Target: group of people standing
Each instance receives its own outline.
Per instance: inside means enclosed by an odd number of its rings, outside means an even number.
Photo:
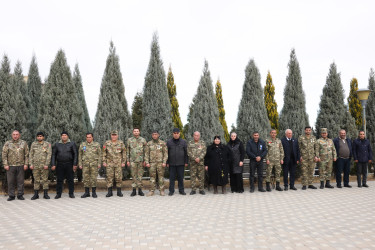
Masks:
[[[305,133],[298,140],[294,138],[292,130],[287,129],[284,136],[281,140],[277,138],[277,130],[271,129],[269,138],[264,141],[260,138],[258,132],[254,132],[251,139],[247,143],[245,151],[243,143],[237,137],[237,133],[231,132],[229,144],[223,145],[220,136],[215,136],[212,144],[207,147],[205,142],[200,139],[200,134],[197,130],[193,135],[193,140],[187,142],[180,137],[180,131],[177,127],[173,129],[173,137],[166,142],[159,139],[159,134],[156,130],[152,132],[152,139],[148,142],[140,136],[140,131],[137,127],[133,129],[133,137],[129,138],[126,143],[118,139],[118,131],[112,131],[109,140],[101,147],[99,143],[94,141],[94,136],[91,132],[86,134],[86,140],[77,148],[76,144],[69,139],[69,134],[65,131],[61,133],[61,140],[52,147],[50,143],[44,141],[44,133],[39,131],[29,150],[28,143],[20,139],[20,132],[16,130],[12,132],[12,139],[4,144],[2,155],[3,165],[7,173],[9,201],[16,199],[15,186],[17,185],[17,198],[24,201],[24,172],[30,165],[34,178],[34,194],[31,199],[39,199],[39,191],[41,184],[44,192],[43,198],[50,199],[48,192],[49,187],[48,180],[49,166],[56,171],[57,179],[55,200],[61,198],[64,178],[67,180],[70,198],[74,198],[74,173],[78,168],[82,169],[85,192],[80,198],[92,197],[97,198],[96,190],[98,171],[103,165],[106,169],[107,198],[113,196],[113,184],[117,189],[117,196],[122,197],[122,168],[129,167],[131,171],[132,181],[132,189],[131,196],[144,196],[142,179],[145,167],[149,169],[151,186],[148,196],[153,196],[158,188],[161,196],[165,195],[164,177],[165,169],[169,167],[169,197],[175,194],[175,181],[177,177],[179,194],[186,195],[183,184],[185,167],[190,166],[191,188],[190,196],[198,193],[205,195],[204,186],[206,171],[208,176],[209,184],[213,184],[214,194],[218,194],[218,185],[224,195],[230,178],[231,192],[244,193],[243,176],[245,152],[250,160],[250,192],[254,192],[255,171],[257,171],[258,192],[272,191],[270,183],[273,169],[276,182],[276,191],[297,190],[295,186],[295,179],[296,167],[300,163],[302,170],[302,189],[317,189],[313,184],[315,165],[319,165],[320,188],[334,188],[330,183],[333,162],[337,160],[336,175],[337,188],[342,188],[341,181],[341,175],[344,171],[344,187],[349,187],[349,177],[351,158],[353,157],[357,165],[358,187],[369,187],[366,183],[368,163],[372,161],[372,150],[369,142],[365,137],[364,131],[360,131],[358,139],[352,141],[346,137],[346,130],[340,130],[339,136],[333,140],[329,139],[327,129],[321,129],[321,138],[317,140],[311,133],[311,127],[305,127]],[[263,189],[263,169],[266,163],[266,190]],[[280,187],[281,170],[283,174],[284,189]]]

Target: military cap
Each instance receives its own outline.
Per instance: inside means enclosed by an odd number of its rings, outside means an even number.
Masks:
[[[111,135],[118,135],[118,131],[117,130],[113,130],[112,132],[111,130]]]
[[[328,132],[327,128],[321,128],[320,132],[323,133],[327,133]]]
[[[62,133],[61,131],[61,135],[65,135],[64,134],[68,136],[69,136],[68,132],[67,131],[63,131]]]

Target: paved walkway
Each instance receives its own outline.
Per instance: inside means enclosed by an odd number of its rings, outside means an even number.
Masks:
[[[41,200],[31,201],[31,194],[25,195],[26,200],[7,202],[4,196],[0,197],[0,249],[121,249],[125,248],[142,249],[212,249],[216,248],[229,249],[251,249],[256,248],[281,249],[375,249],[375,181],[369,181],[370,188],[357,188],[352,182],[353,188],[314,190],[302,191],[300,184],[297,191],[262,193],[257,192],[250,194],[247,189],[243,194],[214,195],[211,193],[206,195],[182,196],[177,193],[173,196],[130,197],[130,191],[125,192],[123,197],[105,198],[105,192],[98,193],[99,199],[88,198],[80,199],[81,193],[76,193],[76,199],[70,199],[65,192],[62,199]]]

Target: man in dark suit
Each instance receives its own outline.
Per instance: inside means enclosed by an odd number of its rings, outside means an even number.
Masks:
[[[293,134],[291,129],[287,129],[285,132],[285,136],[281,139],[284,151],[283,178],[284,176],[284,190],[287,191],[288,189],[288,174],[289,172],[290,185],[290,189],[295,190],[297,190],[294,185],[295,179],[296,165],[299,164],[300,154],[298,143],[297,139],[293,138]]]
[[[344,187],[350,188],[353,186],[349,185],[349,177],[351,161],[352,153],[352,144],[350,139],[346,137],[346,132],[343,128],[339,132],[339,137],[338,137],[333,140],[336,150],[337,154],[336,169],[336,180],[337,186],[338,188],[342,188],[341,182],[342,180],[341,174],[344,172]]]

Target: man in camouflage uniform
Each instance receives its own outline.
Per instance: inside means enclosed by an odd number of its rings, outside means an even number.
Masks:
[[[113,196],[112,188],[113,184],[113,181],[115,178],[117,190],[117,196],[123,197],[121,190],[122,180],[122,168],[125,167],[126,157],[126,148],[124,142],[118,139],[118,131],[111,131],[111,140],[107,140],[103,145],[102,158],[102,162],[104,167],[106,167],[106,179],[108,191],[106,197],[110,197]]]
[[[275,129],[270,130],[270,137],[266,139],[267,151],[268,151],[265,159],[266,159],[267,166],[266,175],[266,190],[271,193],[270,178],[271,180],[272,169],[275,168],[276,190],[278,191],[282,191],[280,184],[281,164],[283,164],[284,154],[282,143],[280,139],[276,138],[277,133]]]
[[[19,130],[14,130],[12,133],[12,140],[7,141],[3,146],[2,155],[3,166],[6,171],[8,184],[8,192],[9,196],[8,201],[11,201],[15,199],[15,185],[17,182],[17,188],[18,192],[17,197],[20,200],[24,200],[23,193],[24,195],[24,172],[28,167],[29,154],[29,150],[28,146],[26,142],[20,139],[21,136]]]
[[[93,141],[93,133],[86,133],[86,142],[81,143],[79,149],[79,153],[78,164],[80,169],[82,169],[83,175],[83,181],[85,189],[85,193],[80,197],[83,198],[90,197],[90,186],[92,189],[92,197],[97,199],[96,188],[97,178],[98,174],[98,170],[101,166],[101,148],[99,143]]]
[[[313,177],[315,170],[315,168],[316,164],[314,160],[315,152],[314,148],[316,140],[316,137],[313,135],[311,135],[312,130],[310,126],[306,126],[308,127],[305,127],[305,135],[301,135],[298,140],[300,152],[301,155],[300,160],[302,168],[302,186],[303,184],[302,190],[306,190],[307,185],[309,189],[317,189],[313,184]]]
[[[327,137],[328,133],[327,128],[322,128],[321,131],[321,138],[316,141],[315,146],[315,161],[318,162],[319,166],[319,173],[320,183],[321,181],[320,189],[324,189],[324,181],[326,181],[326,183],[325,187],[328,188],[334,188],[330,183],[330,177],[331,177],[333,161],[336,161],[337,156],[335,147],[333,141]]]
[[[165,195],[164,190],[164,176],[166,164],[168,157],[168,150],[165,142],[159,139],[159,135],[158,131],[153,131],[152,136],[152,140],[148,142],[145,151],[145,163],[149,170],[150,175],[151,187],[150,191],[146,196],[153,196],[158,183],[161,197]]]
[[[187,150],[189,159],[190,169],[191,182],[192,192],[191,190],[190,195],[196,194],[196,189],[198,189],[200,194],[205,195],[204,188],[205,171],[204,164],[204,158],[206,154],[206,146],[204,141],[200,140],[200,132],[196,131],[193,135],[193,140],[189,142]]]
[[[34,179],[34,195],[31,200],[39,199],[39,194],[38,196],[40,185],[44,186],[43,187],[44,193],[43,199],[51,199],[48,195],[49,184],[48,183],[48,177],[49,171],[48,167],[51,163],[52,149],[51,144],[45,141],[44,140],[44,132],[38,132],[36,137],[37,141],[34,141],[31,146],[29,155],[30,169],[32,170]]]
[[[138,193],[140,196],[144,196],[144,193],[142,191],[143,184],[142,183],[142,179],[144,172],[144,156],[145,150],[147,143],[145,139],[140,136],[140,132],[139,128],[134,128],[133,133],[134,137],[127,139],[127,149],[128,157],[127,166],[131,168],[132,184],[133,192],[132,190],[131,196],[136,196],[136,188],[138,188]]]

